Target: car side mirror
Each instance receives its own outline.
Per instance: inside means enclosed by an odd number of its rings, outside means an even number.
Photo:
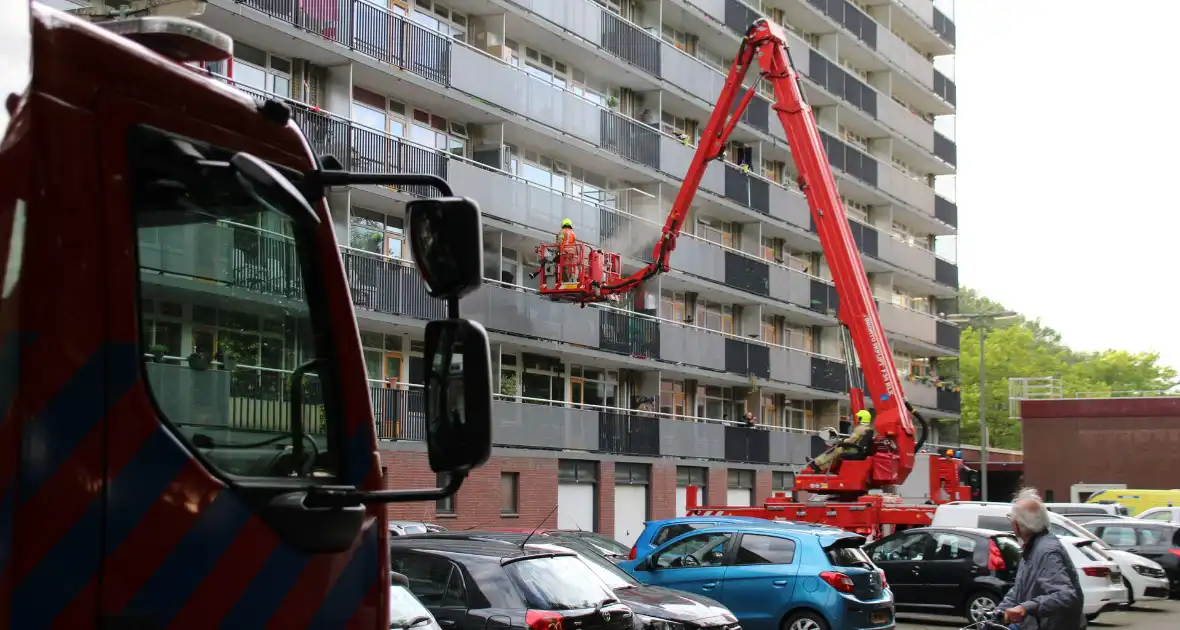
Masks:
[[[487,332],[479,323],[464,319],[431,320],[426,326],[425,355],[426,372],[425,385],[425,408],[427,428],[428,461],[433,472],[464,473],[487,462],[491,451],[491,409],[492,403],[490,350]]]
[[[478,204],[470,199],[458,197],[442,197],[416,200],[407,203],[410,246],[411,253],[426,284],[429,295],[441,299],[456,300],[478,288],[483,282],[482,220]]]

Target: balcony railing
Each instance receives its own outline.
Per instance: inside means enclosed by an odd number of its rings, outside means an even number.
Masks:
[[[660,359],[660,328],[657,320],[619,310],[600,309],[599,315],[600,337],[599,348],[604,350],[641,358]]]
[[[877,92],[871,87],[824,56],[814,49],[809,49],[809,78],[824,89],[841,98],[875,119],[877,116]]]
[[[446,318],[445,301],[430,297],[418,270],[400,261],[358,250],[346,249],[341,254],[353,301],[356,306],[382,313],[424,319],[435,319]]]
[[[957,227],[957,205],[953,202],[937,194],[935,196],[935,218],[952,227]]]
[[[851,33],[871,48],[876,50],[877,40],[877,22],[867,15],[854,5],[846,0],[807,0],[831,19],[841,25]]]
[[[745,427],[729,426],[725,428],[724,437],[725,459],[729,461],[751,463],[770,463],[770,432]]]
[[[601,147],[632,161],[637,162],[658,171],[660,167],[660,134],[651,127],[604,108],[601,112]]]
[[[657,77],[661,76],[661,61],[659,41],[644,31],[609,11],[603,11],[601,41],[603,48],[634,65]]]
[[[933,89],[934,93],[948,103],[954,107],[957,103],[957,89],[955,83],[936,69],[934,71]]]
[[[404,69],[443,85],[449,85],[451,39],[416,24],[362,0],[234,0],[239,3],[388,64]]]
[[[876,159],[861,151],[849,146],[841,140],[821,130],[820,134],[831,166],[841,170],[873,187],[878,187],[878,163]]]
[[[933,10],[933,28],[940,38],[952,46],[956,45],[956,32],[955,23],[936,7]]]
[[[601,410],[597,413],[599,417],[599,448],[601,452],[632,455],[660,456],[660,442],[659,421],[658,417]]]
[[[947,163],[953,166],[957,165],[957,148],[955,142],[943,135],[935,131],[933,139],[933,151],[935,155]]]

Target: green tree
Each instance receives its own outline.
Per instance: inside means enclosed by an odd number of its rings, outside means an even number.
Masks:
[[[1060,333],[1040,321],[1021,317],[979,322],[987,330],[986,351],[987,398],[986,405],[991,447],[1021,449],[1021,421],[1009,418],[1009,378],[1056,376],[1061,379],[1065,396],[1097,392],[1154,391],[1168,390],[1177,386],[1177,370],[1159,364],[1159,355],[1155,353],[1133,353],[1122,350],[1107,350],[1099,352],[1076,352],[1064,344]],[[960,332],[961,355],[957,365],[940,366],[941,375],[954,374],[961,387],[961,439],[968,444],[978,444],[980,391],[979,374],[979,330],[968,325]],[[986,313],[1007,310],[1000,304],[970,289],[962,289],[959,298],[960,311],[966,313]]]

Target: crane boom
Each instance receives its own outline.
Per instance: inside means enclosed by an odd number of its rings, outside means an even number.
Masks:
[[[838,475],[798,475],[796,489],[856,495],[872,488],[901,484],[912,470],[916,445],[914,426],[870,286],[828,162],[814,114],[804,97],[799,78],[792,64],[783,27],[762,18],[749,26],[681,186],[646,267],[616,281],[587,286],[596,298],[629,291],[651,277],[669,270],[669,260],[709,162],[720,158],[725,145],[755,93],[749,88],[739,100],[743,81],[756,62],[761,75],[772,82],[776,99],[773,107],[785,132],[798,173],[798,183],[805,196],[839,296],[838,317],[845,330],[846,359],[853,413],[866,407],[854,358],[859,356],[875,416],[875,431],[891,443],[893,458],[881,458],[877,467],[863,462],[848,462]]]

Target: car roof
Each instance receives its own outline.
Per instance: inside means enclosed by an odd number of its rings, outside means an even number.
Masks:
[[[959,532],[972,534],[984,537],[1007,536],[1014,536],[1014,533],[973,527],[947,526],[930,526],[926,527],[918,527],[905,530],[901,533],[918,531],[943,532]]]
[[[747,533],[762,533],[785,534],[783,533],[810,535],[816,537],[837,535],[858,536],[857,534],[841,529],[825,526],[818,526],[813,529],[795,529],[770,525],[746,524],[726,524],[722,526],[705,528],[686,532],[680,536],[686,536],[691,534],[732,532]]]
[[[1158,520],[1141,519],[1131,518],[1124,518],[1120,519],[1099,519],[1089,521],[1081,525],[1121,525],[1125,526],[1129,525],[1142,526],[1151,525],[1169,527],[1167,526],[1176,527],[1176,524]]]
[[[417,536],[401,537],[391,540],[390,549],[398,548],[413,551],[440,553],[449,555],[454,554],[473,556],[502,560],[524,558],[532,556],[553,556],[554,552],[539,553],[535,550],[522,549],[518,546],[499,541],[461,538],[460,537],[436,536]],[[557,554],[572,556],[576,555],[572,551],[567,554]]]

